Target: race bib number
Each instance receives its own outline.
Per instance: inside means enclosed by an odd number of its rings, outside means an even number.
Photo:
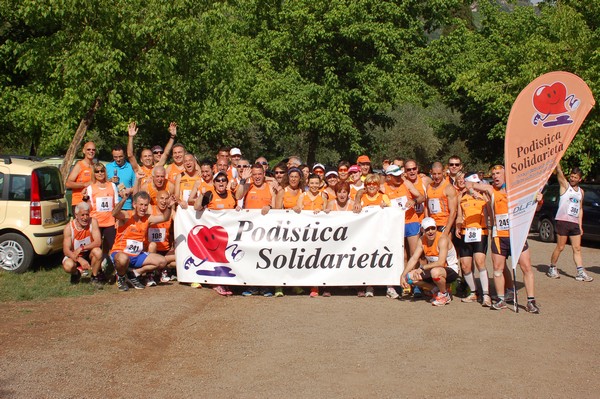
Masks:
[[[570,203],[568,207],[567,214],[572,217],[577,217],[579,216],[580,208],[580,203],[576,200],[574,200],[578,202],[570,202]]]
[[[143,247],[143,243],[139,241],[127,239],[126,242],[126,246],[124,252],[131,255],[139,255],[142,251]]]
[[[499,214],[495,216],[496,222],[496,226],[497,230],[502,231],[510,230],[509,229],[509,221],[508,214]]]
[[[433,198],[428,200],[428,207],[431,214],[436,214],[441,212],[441,208],[440,201],[438,198]]]
[[[409,199],[405,196],[401,196],[390,200],[393,207],[405,208],[408,200]]]
[[[424,212],[424,203],[418,203],[420,204],[415,204],[414,207],[416,213],[421,214]]]
[[[464,241],[465,243],[480,242],[481,240],[482,233],[482,229],[480,228],[466,228],[465,230]]]
[[[191,193],[191,190],[183,190],[182,196],[182,200],[186,202],[188,201]]]
[[[164,228],[149,228],[148,231],[148,240],[151,242],[162,242],[165,240],[166,236],[166,229]]]
[[[95,203],[96,201],[96,210],[99,212],[112,212],[113,208],[113,201],[111,197],[97,197]]]
[[[85,246],[91,243],[91,237],[88,236],[81,240],[74,239],[74,250]]]

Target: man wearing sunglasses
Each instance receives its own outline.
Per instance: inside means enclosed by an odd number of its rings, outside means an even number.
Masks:
[[[416,249],[408,261],[401,277],[400,282],[403,288],[408,288],[412,285],[417,286],[434,294],[434,298],[431,302],[433,306],[443,306],[451,302],[451,297],[447,290],[447,284],[450,284],[458,278],[458,259],[456,251],[450,238],[437,230],[436,221],[429,217],[422,220],[421,227],[423,230],[423,237],[419,241]],[[420,259],[423,254],[428,262],[424,265],[420,265]]]
[[[463,167],[463,165],[460,157],[456,155],[454,155],[449,158],[448,163],[448,167],[449,173],[447,177],[448,182],[453,185],[455,185],[456,175],[457,177],[458,172],[462,171]]]
[[[72,207],[72,214],[75,215],[75,206],[81,202],[83,198],[83,191],[92,183],[94,159],[96,155],[96,145],[92,142],[86,142],[83,148],[83,159],[77,162],[69,174],[66,183],[66,188],[72,189],[72,199],[71,203]]]

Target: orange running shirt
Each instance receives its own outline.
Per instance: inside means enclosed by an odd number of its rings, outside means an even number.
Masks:
[[[146,215],[138,221],[135,220],[134,216],[134,211],[125,211],[128,218],[123,225],[117,225],[117,229],[115,241],[113,246],[110,252],[123,252],[130,256],[137,256],[143,251],[145,242],[147,242],[147,234],[149,226],[149,215]]]

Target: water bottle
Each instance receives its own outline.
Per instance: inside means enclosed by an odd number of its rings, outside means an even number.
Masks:
[[[118,171],[115,167],[113,177],[113,181],[116,185],[117,183],[118,185],[119,180],[118,182]],[[116,178],[116,181],[114,181],[115,180]]]

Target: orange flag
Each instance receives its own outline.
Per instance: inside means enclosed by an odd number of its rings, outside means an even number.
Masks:
[[[509,222],[512,264],[513,270],[517,264],[529,231],[536,207],[535,197],[545,184],[589,112],[595,103],[591,91],[585,82],[576,75],[566,72],[551,72],[538,77],[521,92],[513,105],[508,119],[505,140],[505,159],[506,187],[509,211]]]

